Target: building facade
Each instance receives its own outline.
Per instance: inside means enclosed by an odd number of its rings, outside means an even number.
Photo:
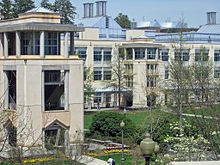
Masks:
[[[60,146],[74,142],[75,132],[82,132],[84,127],[83,114],[83,61],[73,54],[74,46],[74,33],[84,30],[73,25],[65,25],[60,23],[61,15],[40,7],[38,7],[20,15],[16,19],[0,21],[0,87],[1,105],[0,109],[1,115],[1,137],[0,144],[4,143],[4,138],[8,138],[7,143],[11,145],[36,146],[41,146],[48,147],[49,145]],[[71,45],[69,54],[69,37]],[[63,36],[64,42],[60,43]]]

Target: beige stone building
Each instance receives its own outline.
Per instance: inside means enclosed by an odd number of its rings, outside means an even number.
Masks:
[[[79,59],[74,53],[74,33],[83,31],[85,29],[72,25],[60,24],[60,14],[54,13],[43,8],[38,7],[20,15],[15,19],[0,21],[0,87],[1,105],[0,109],[1,119],[0,123],[1,125],[0,145],[2,145],[7,137],[7,143],[13,146],[17,144],[28,146],[42,146],[46,147],[50,145],[61,146],[73,142],[76,134],[83,131],[84,126],[83,113],[83,60]],[[68,39],[71,46],[69,51]],[[65,40],[61,43],[61,38]]]

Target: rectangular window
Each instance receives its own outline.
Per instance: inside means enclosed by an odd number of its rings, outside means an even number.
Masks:
[[[126,59],[128,60],[132,60],[133,58],[133,53],[132,48],[127,48],[126,51]]]
[[[126,75],[125,78],[126,82],[126,86],[129,87],[133,87],[133,76],[131,75]]]
[[[95,68],[94,69],[94,80],[102,80],[102,68],[97,67]]]
[[[101,93],[97,93],[95,94],[94,95],[94,103],[101,103]]]
[[[179,60],[188,61],[189,61],[189,50],[187,49],[177,49],[179,50],[175,50],[175,61]]]
[[[156,48],[147,48],[147,59],[155,59],[156,55]]]
[[[214,70],[214,78],[220,78],[220,67],[215,67]]]
[[[102,49],[100,48],[94,48],[94,62],[97,63],[101,63],[102,59]]]
[[[64,110],[64,104],[65,100],[64,95],[64,70],[55,70],[51,71],[47,70],[49,71],[44,71],[44,96],[45,100],[44,101],[45,111],[60,110]]]
[[[111,70],[104,70],[104,80],[111,80]]]
[[[169,78],[169,74],[168,67],[165,67],[165,79],[168,79]]]
[[[58,36],[59,33],[57,32],[45,32],[45,55],[58,55],[59,44],[57,43],[59,43],[58,40],[59,37]]]
[[[169,59],[169,49],[162,49],[161,52],[162,57],[162,61],[168,61]]]
[[[156,77],[152,76],[148,76],[146,77],[147,81],[147,87],[156,87]]]
[[[87,48],[85,47],[77,47],[79,48],[75,48],[75,53],[73,53],[79,55],[79,57],[86,60],[87,54],[86,55]]]
[[[133,49],[135,50],[135,58],[136,60],[140,59],[144,59],[145,57],[145,48],[137,48]]]
[[[214,61],[220,61],[220,50],[215,50],[214,53]]]
[[[112,56],[111,54],[112,50],[111,48],[105,48],[104,50],[103,48],[104,58],[104,62],[109,62],[110,64]]]
[[[125,64],[125,72],[128,73],[133,73],[133,64]]]
[[[195,52],[195,61],[208,61],[209,57],[209,50],[204,49],[206,50],[196,49]]]

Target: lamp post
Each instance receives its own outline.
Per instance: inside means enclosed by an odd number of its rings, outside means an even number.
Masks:
[[[125,162],[124,155],[124,130],[125,122],[124,124],[123,119],[121,123],[120,122],[120,126],[122,129],[122,154],[121,165],[124,165],[124,160]]]
[[[141,140],[140,147],[141,151],[145,159],[145,165],[150,165],[150,159],[152,155],[152,153],[156,151],[157,153],[159,150],[159,146],[156,146],[156,143],[150,138],[150,134],[147,133],[142,141]]]

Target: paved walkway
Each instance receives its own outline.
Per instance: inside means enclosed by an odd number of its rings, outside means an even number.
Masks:
[[[196,161],[194,162],[171,162],[170,165],[220,165],[220,161]]]
[[[92,157],[86,156],[82,156],[78,161],[81,163],[88,165],[107,165],[107,162],[99,159],[96,159]]]

